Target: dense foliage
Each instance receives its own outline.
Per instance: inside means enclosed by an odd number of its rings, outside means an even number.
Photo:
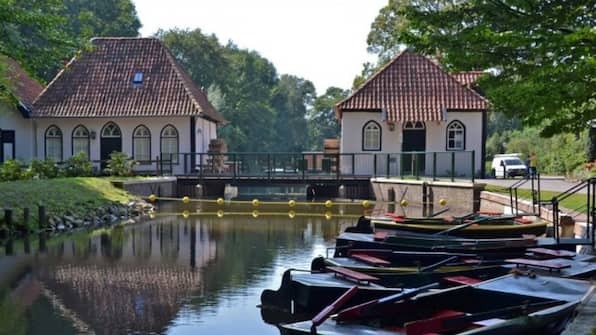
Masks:
[[[129,157],[126,153],[120,152],[112,152],[108,161],[107,162],[107,166],[104,170],[104,173],[111,176],[116,176],[120,177],[133,176],[134,172],[134,166],[138,165],[137,161]]]
[[[51,80],[64,64],[74,55],[76,51],[87,46],[89,38],[99,36],[138,36],[138,30],[141,26],[133,2],[129,0],[70,0],[66,1],[52,0],[0,0],[0,54],[8,56],[16,60],[36,78],[44,82]],[[10,88],[5,79],[5,65],[0,58],[0,85]],[[5,97],[10,94],[10,90],[3,90],[0,94]]]
[[[405,45],[416,48],[418,52],[435,56],[450,70],[493,69],[494,76],[487,76],[480,85],[497,111],[519,116],[526,125],[541,125],[541,134],[546,135],[584,130],[588,121],[596,117],[596,60],[595,56],[596,32],[596,3],[591,0],[568,1],[564,0],[543,1],[489,0],[454,1],[448,0],[392,0],[381,11],[373,24],[368,40],[370,50],[378,54],[383,63]]]
[[[522,158],[528,157],[531,152],[536,152],[538,159],[538,169],[542,174],[571,175],[575,177],[587,177],[591,171],[586,168],[585,161],[586,154],[589,147],[588,134],[587,130],[576,135],[568,133],[554,135],[549,138],[539,137],[540,130],[536,127],[525,127],[527,128],[516,130],[506,130],[502,132],[493,133],[487,140],[487,158],[489,159],[498,153],[522,153]]]
[[[330,138],[339,138],[340,134],[340,129],[339,122],[336,118],[335,109],[335,105],[349,95],[350,91],[335,87],[329,87],[324,94],[316,97],[312,107],[309,111],[307,116],[309,125],[308,129],[309,139],[310,139],[309,148],[312,149],[321,150],[323,145],[323,139]]]
[[[274,151],[292,152],[321,147],[324,138],[337,136],[339,132],[328,129],[337,129],[332,111],[334,103],[346,94],[339,89],[332,90],[321,97],[317,99],[314,85],[308,80],[290,75],[279,75],[273,64],[254,51],[240,49],[232,43],[221,45],[216,36],[203,34],[200,29],[190,30],[173,29],[158,32],[157,36],[164,41],[175,57],[188,72],[196,84],[206,90],[210,100],[230,123],[220,129],[219,136],[226,140],[229,151],[255,152]]]
[[[92,175],[92,164],[88,159],[85,153],[80,152],[66,160],[63,164],[58,164],[51,159],[40,160],[38,159],[32,159],[28,167],[25,163],[15,160],[8,160],[0,164],[0,182],[5,181],[25,180],[36,179],[49,179],[61,177],[80,177]]]

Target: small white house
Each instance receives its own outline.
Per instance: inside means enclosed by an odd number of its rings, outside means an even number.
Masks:
[[[186,167],[189,172],[196,162],[189,156],[186,161],[181,153],[207,152],[210,140],[217,137],[217,126],[226,120],[209,102],[204,92],[195,85],[189,76],[177,63],[169,51],[160,40],[153,38],[94,38],[91,49],[72,59],[33,102],[31,113],[31,157],[46,158],[62,161],[79,152],[85,152],[92,161],[101,161],[102,167],[113,151],[122,151],[141,163],[139,169],[153,171],[156,167],[156,157],[167,159],[172,154],[174,173],[183,173]],[[16,149],[21,151],[21,143]],[[23,158],[28,155],[24,151]]]
[[[3,56],[1,60],[7,67],[6,75],[10,86],[12,101],[0,101],[0,164],[7,160],[16,159],[23,161],[28,161],[34,155],[33,140],[33,122],[30,117],[32,104],[35,99],[43,89],[42,85],[30,77],[20,66],[17,62],[10,58]]]
[[[342,169],[354,169],[355,174],[381,174],[411,174],[417,169],[420,174],[450,175],[453,170],[456,176],[471,175],[473,167],[475,175],[484,175],[487,100],[468,86],[484,73],[480,72],[469,72],[450,75],[437,64],[428,58],[405,50],[383,67],[350,96],[336,105],[336,114],[341,123],[340,153],[359,153],[352,164],[350,157],[342,156]],[[416,152],[420,154],[403,154],[408,152]]]

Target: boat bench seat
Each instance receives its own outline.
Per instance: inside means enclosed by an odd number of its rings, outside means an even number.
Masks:
[[[535,254],[543,256],[552,256],[552,258],[572,258],[576,256],[576,253],[571,251],[565,250],[556,250],[544,248],[528,248],[527,251],[532,252]]]
[[[443,279],[446,283],[460,285],[470,285],[475,284],[480,282],[482,281],[478,279],[465,276],[447,276],[449,277],[444,277]]]
[[[497,216],[503,215],[503,212],[501,211],[496,211],[484,210],[480,210],[475,213],[482,215]]]
[[[348,279],[354,280],[358,282],[362,282],[365,283],[369,282],[378,281],[379,278],[363,273],[342,267],[336,266],[325,267],[327,270],[336,274],[336,275],[340,275]]]
[[[534,222],[534,220],[520,217],[516,218],[513,220],[518,223],[525,224],[529,224]]]
[[[505,262],[507,263],[516,264],[517,267],[522,266],[526,267],[530,266],[548,269],[550,271],[554,270],[559,271],[563,269],[571,267],[571,264],[565,264],[561,263],[551,260],[537,260],[521,258],[515,258],[513,259],[506,259]]]
[[[384,231],[379,231],[381,232],[375,232],[373,237],[375,241],[379,241],[387,239],[388,233]]]
[[[357,260],[376,266],[387,266],[391,264],[389,261],[373,256],[361,253],[353,253],[349,256]]]

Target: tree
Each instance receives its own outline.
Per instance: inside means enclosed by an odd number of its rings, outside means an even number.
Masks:
[[[272,94],[279,80],[275,67],[271,63],[256,52],[239,48],[231,42],[222,46],[214,35],[207,36],[198,29],[194,30],[174,30],[160,31],[157,35],[170,49],[177,60],[189,73],[195,84],[206,89],[210,99],[229,122],[219,130],[218,136],[226,140],[229,151],[260,152],[274,150],[280,136],[276,127],[277,112],[272,106]]]
[[[315,88],[311,81],[289,75],[282,75],[272,93],[272,106],[277,115],[276,120],[275,127],[278,137],[274,147],[275,151],[284,152],[299,152],[305,149],[308,141],[305,131],[307,124],[306,116],[315,96]]]
[[[340,130],[339,122],[336,118],[335,111],[335,105],[348,96],[350,91],[335,87],[329,87],[323,95],[319,96],[314,100],[313,107],[308,113],[309,135],[310,141],[309,145],[311,149],[316,150],[322,149],[324,139],[329,138],[339,138]]]
[[[413,47],[419,52],[436,57],[449,70],[493,69],[494,74],[481,81],[480,85],[492,103],[496,111],[501,111],[510,116],[518,115],[526,125],[542,125],[542,135],[552,135],[558,133],[586,129],[587,122],[596,117],[596,47],[596,3],[592,0],[553,0],[549,1],[539,0],[518,1],[514,0],[418,0],[414,1],[390,0],[389,4],[381,10],[373,25],[368,38],[369,50],[378,54],[382,64],[404,46]]]
[[[21,66],[31,73],[36,73],[38,78],[43,78],[43,69],[47,68],[48,64],[59,64],[68,55],[68,51],[76,45],[73,39],[67,33],[64,27],[66,21],[60,16],[64,8],[62,2],[58,0],[0,0],[0,49],[0,54],[8,56],[19,62]],[[0,84],[9,89],[0,94],[5,96],[10,93],[10,86],[6,78],[6,65],[1,65],[0,70]]]
[[[188,30],[173,29],[166,31],[161,30],[157,32],[156,36],[161,39],[184,69],[187,71],[193,80],[199,87],[215,89],[218,87],[226,87],[230,85],[227,82],[231,70],[229,61],[224,54],[224,48],[219,42],[215,35],[204,35],[200,29]]]
[[[85,39],[93,37],[136,37],[141,26],[134,4],[131,0],[66,0],[63,14],[66,19],[67,28],[70,34]]]

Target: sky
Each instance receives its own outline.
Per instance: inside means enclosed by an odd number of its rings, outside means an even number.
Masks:
[[[203,33],[215,34],[223,45],[230,40],[240,47],[256,51],[273,63],[279,74],[291,74],[312,81],[316,88],[318,94],[323,94],[327,87],[334,86],[346,89],[351,88],[354,77],[361,72],[363,62],[373,61],[377,58],[366,51],[366,39],[371,25],[381,8],[387,4],[389,0],[133,0],[142,24],[141,36],[152,36],[158,29],[185,28],[193,29],[200,28]]]

